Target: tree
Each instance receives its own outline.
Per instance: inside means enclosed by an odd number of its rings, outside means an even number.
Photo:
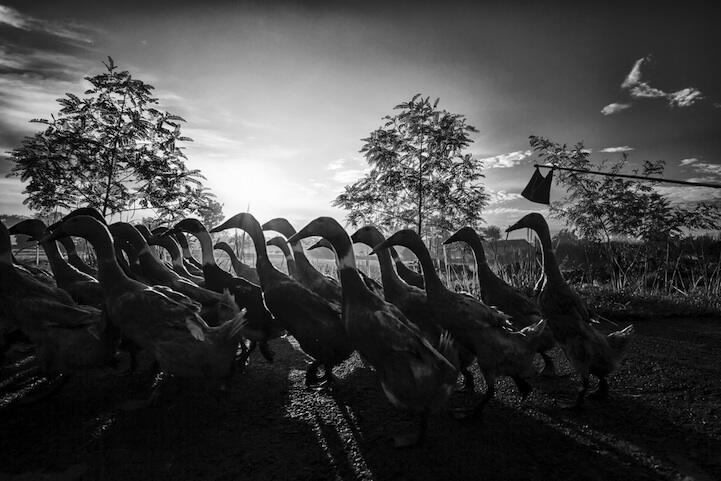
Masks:
[[[391,229],[414,225],[419,234],[424,235],[424,228],[434,227],[446,231],[460,225],[478,226],[482,209],[489,199],[482,185],[481,162],[470,155],[463,152],[472,141],[469,134],[478,130],[467,124],[464,116],[437,109],[438,99],[433,103],[417,94],[411,100],[395,106],[396,114],[383,117],[385,124],[363,139],[364,144],[361,150],[371,168],[367,175],[347,187],[332,203],[349,211],[347,219],[354,226],[360,223],[371,223]]]
[[[608,273],[614,286],[622,288],[627,286],[630,272],[639,264],[644,265],[657,256],[649,241],[668,241],[682,233],[684,229],[718,229],[721,218],[718,208],[701,202],[690,209],[672,205],[670,201],[654,189],[655,182],[626,179],[557,170],[554,174],[556,183],[567,188],[567,194],[562,200],[551,204],[551,215],[565,221],[570,233],[591,242],[591,246],[584,242],[584,254],[590,270],[590,247],[600,244],[602,254],[607,260]],[[562,167],[617,173],[629,165],[629,157],[624,153],[617,162],[603,161],[600,166],[591,164],[588,152],[581,142],[570,148],[542,137],[530,136],[530,145],[543,162]],[[632,173],[647,176],[663,175],[664,161],[644,161],[641,169],[633,169]],[[634,244],[614,242],[620,238],[640,239],[646,242]]]
[[[551,214],[557,218],[563,219],[574,234],[586,239],[609,242],[615,237],[628,237],[646,240],[663,240],[680,234],[685,229],[718,229],[721,216],[717,207],[702,202],[690,209],[672,205],[668,199],[654,189],[655,182],[634,180],[557,170],[554,174],[556,183],[565,186],[568,194],[560,201],[551,203]],[[588,152],[580,142],[571,148],[542,137],[530,136],[530,145],[543,162],[556,166],[613,173],[618,173],[629,165],[629,157],[624,152],[617,162],[603,161],[600,166],[591,164]],[[644,161],[641,169],[631,170],[635,174],[646,176],[662,176],[665,162],[659,161]]]
[[[486,240],[489,241],[496,242],[502,238],[500,226],[492,225],[486,227],[482,229],[482,233]]]
[[[181,133],[183,118],[160,110],[157,99],[151,95],[153,87],[133,77],[129,72],[119,70],[109,56],[105,72],[85,79],[92,85],[83,98],[71,93],[59,99],[61,110],[49,119],[35,119],[31,121],[45,126],[44,130],[24,139],[21,147],[13,150],[11,154],[15,164],[10,174],[27,182],[24,192],[27,196],[24,202],[32,209],[46,212],[86,205],[98,208],[105,215],[132,210],[152,208],[162,217],[175,217],[195,211],[209,203],[214,196],[201,186],[202,176],[198,170],[189,170],[185,165],[186,156],[180,143],[192,140]]]

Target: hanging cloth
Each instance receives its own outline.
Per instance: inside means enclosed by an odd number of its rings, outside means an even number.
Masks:
[[[541,173],[537,166],[529,182],[520,195],[533,202],[550,205],[550,190],[553,177],[553,169],[551,169],[545,178]]]

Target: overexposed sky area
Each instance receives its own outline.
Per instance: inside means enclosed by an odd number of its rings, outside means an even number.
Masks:
[[[618,6],[544,2],[537,7],[529,2],[229,2],[175,2],[0,1],[0,151],[11,150],[36,127],[27,121],[59,110],[55,100],[66,92],[82,93],[83,77],[103,71],[102,60],[110,54],[119,66],[154,86],[164,108],[188,119],[184,131],[196,141],[187,145],[190,168],[200,168],[228,215],[249,209],[261,220],[283,215],[299,226],[319,215],[345,216],[329,204],[345,185],[359,178],[365,167],[360,140],[381,124],[381,117],[392,112],[392,107],[418,93],[440,99],[440,107],[465,115],[478,130],[470,151],[485,163],[486,186],[493,200],[484,212],[486,222],[504,227],[541,206],[519,197],[536,160],[529,150],[528,136],[533,134],[572,144],[582,139],[595,160],[613,159],[627,151],[634,162],[661,158],[667,161],[667,177],[721,182],[721,38],[714,16],[701,5],[685,2],[672,8],[653,3]],[[0,159],[0,213],[25,213],[19,180],[4,178],[11,164],[6,156]],[[701,188],[661,187],[676,202],[707,200],[721,192]]]

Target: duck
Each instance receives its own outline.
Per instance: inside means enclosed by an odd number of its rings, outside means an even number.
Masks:
[[[55,287],[51,287],[32,277],[19,273],[13,265],[10,250],[10,235],[6,226],[0,222],[0,296],[3,300],[2,310],[5,318],[20,329],[36,346],[36,356],[41,370],[47,375],[61,375],[83,371],[92,368],[110,364],[114,357],[119,338],[111,329],[107,329],[106,322],[101,310],[95,307],[77,304],[65,290]]]
[[[298,241],[293,242],[289,242],[295,258],[297,280],[310,289],[328,300],[340,306],[342,297],[340,284],[334,279],[319,272],[311,263],[305,254],[302,244]],[[268,230],[277,232],[289,239],[297,232],[287,219],[279,217],[270,220],[262,225],[263,230]]]
[[[178,233],[187,233],[196,237],[200,243],[203,273],[206,288],[218,292],[222,292],[227,289],[233,295],[238,306],[245,308],[247,312],[246,317],[245,337],[251,341],[250,349],[245,349],[240,359],[243,366],[248,358],[257,345],[260,349],[261,353],[268,362],[273,362],[274,354],[267,345],[269,341],[284,335],[284,330],[276,323],[265,305],[261,287],[243,278],[236,277],[220,268],[216,263],[213,253],[213,244],[210,234],[205,226],[199,220],[192,218],[186,218],[177,223],[163,235],[174,235]]]
[[[424,280],[423,275],[413,270],[406,265],[400,257],[396,249],[392,247],[389,250],[399,276],[402,279],[408,284],[420,289],[424,289]]]
[[[204,284],[204,278],[201,276],[196,276],[190,273],[183,262],[180,247],[176,240],[172,237],[160,235],[167,229],[162,229],[159,234],[155,233],[154,232],[148,241],[148,244],[158,246],[164,248],[170,256],[171,260],[171,268],[180,276],[202,287]]]
[[[573,402],[561,403],[561,407],[578,409],[582,407],[590,386],[590,374],[598,377],[598,388],[589,397],[602,400],[607,398],[609,393],[608,376],[618,368],[630,341],[636,335],[633,323],[621,330],[606,335],[593,326],[590,312],[585,302],[564,279],[559,267],[552,247],[549,227],[544,217],[538,213],[530,213],[508,228],[506,233],[525,228],[533,230],[541,243],[543,259],[544,279],[539,296],[539,303],[543,317],[547,320],[555,339],[581,379],[581,386]]]
[[[346,332],[352,344],[362,357],[377,373],[382,390],[392,405],[409,411],[418,417],[419,429],[413,433],[394,436],[394,445],[398,448],[416,446],[425,439],[429,414],[442,408],[449,398],[457,377],[457,356],[449,336],[444,333],[436,349],[413,323],[394,305],[377,296],[368,289],[358,271],[350,237],[335,219],[328,217],[318,217],[288,239],[291,243],[310,236],[320,236],[330,241],[334,249],[342,290],[342,315]]]
[[[381,298],[384,298],[383,285],[359,269],[358,271],[367,287],[375,294]],[[334,253],[333,247],[327,239],[321,238],[314,244],[309,247],[308,250],[314,250],[320,248],[325,248],[329,250]]]
[[[495,396],[495,386],[497,378],[503,375],[511,377],[517,385],[523,401],[533,390],[527,379],[534,375],[533,360],[545,323],[545,319],[519,331],[513,331],[509,322],[509,316],[484,304],[472,296],[452,291],[444,286],[435,269],[429,252],[419,235],[413,230],[405,229],[397,232],[375,247],[372,252],[377,252],[390,246],[400,245],[409,249],[416,255],[422,268],[426,293],[430,307],[441,326],[449,331],[455,340],[468,350],[475,354],[477,363],[487,385],[486,393],[481,400],[471,411],[460,409],[455,412],[456,418],[479,417],[488,403]]]
[[[102,290],[96,278],[79,270],[64,259],[60,253],[56,242],[40,243],[45,253],[58,287],[68,292],[73,300],[79,304],[100,307],[103,303]],[[36,241],[42,238],[47,232],[47,228],[44,222],[38,219],[26,219],[15,224],[8,229],[9,235],[26,235]]]
[[[530,326],[538,322],[542,317],[541,310],[537,303],[496,275],[488,264],[481,238],[473,228],[467,226],[460,229],[443,242],[444,246],[457,242],[464,242],[470,246],[476,260],[477,274],[480,286],[481,300],[487,305],[496,307],[513,319],[514,327],[519,328]],[[548,353],[555,345],[551,329],[545,329],[539,347],[539,352],[544,362],[543,375],[554,376],[556,372],[552,359]]]
[[[234,317],[215,327],[208,325],[200,315],[201,305],[186,296],[165,286],[149,286],[127,277],[116,260],[112,237],[107,226],[91,216],[80,215],[67,218],[42,240],[51,241],[67,236],[83,237],[94,247],[99,263],[99,280],[103,289],[108,318],[113,323],[131,340],[152,354],[162,371],[173,377],[194,379],[218,388],[227,381],[234,372],[236,350],[245,324],[245,311],[238,311]]]
[[[376,253],[379,262],[385,300],[397,306],[409,320],[418,326],[430,342],[434,343],[439,341],[443,329],[431,311],[425,291],[422,289],[407,283],[400,277],[394,268],[390,251],[395,249],[391,248],[382,250]],[[469,367],[475,360],[473,353],[457,343],[455,347],[459,356],[459,370],[464,380],[464,391],[473,392],[475,388],[473,375]],[[361,243],[371,248],[382,243],[386,239],[377,227],[368,225],[360,228],[350,236],[353,243]]]
[[[276,236],[269,239],[265,244],[269,246],[274,246],[280,249],[283,254],[286,261],[286,266],[289,276],[297,280],[297,274],[296,269],[295,260],[288,246],[286,238],[282,236]]]
[[[213,247],[214,249],[223,251],[229,256],[233,269],[238,277],[244,278],[253,283],[258,284],[259,282],[259,278],[256,269],[239,260],[237,256],[229,244],[223,241],[218,241]]]
[[[238,312],[238,307],[229,292],[216,292],[202,287],[184,278],[169,268],[152,254],[148,244],[138,230],[132,225],[122,222],[117,222],[110,225],[109,229],[116,243],[122,244],[132,260],[137,260],[140,276],[149,280],[149,285],[161,285],[166,286],[200,303],[202,307],[201,316],[210,326],[218,326],[234,316]]]
[[[350,357],[353,351],[343,326],[340,309],[292,278],[277,269],[269,260],[263,232],[260,223],[250,213],[238,213],[210,231],[219,232],[232,228],[242,229],[248,234],[253,242],[256,253],[256,267],[260,280],[266,306],[277,322],[285,328],[297,341],[303,351],[314,359],[306,370],[305,381],[308,388],[318,383],[317,371],[320,366],[324,366],[324,375],[321,380],[323,388],[331,388],[333,383],[332,369]]]

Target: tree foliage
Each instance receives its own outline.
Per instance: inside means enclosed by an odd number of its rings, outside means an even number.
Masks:
[[[14,149],[11,154],[16,164],[10,173],[28,183],[24,191],[27,196],[24,203],[34,210],[49,211],[87,205],[98,208],[105,215],[137,209],[154,209],[161,217],[174,217],[195,212],[210,205],[214,197],[202,185],[200,172],[186,168],[182,142],[192,140],[181,133],[183,118],[160,109],[158,99],[152,96],[152,86],[132,76],[128,71],[120,71],[109,56],[104,73],[85,78],[91,85],[83,97],[70,93],[59,99],[60,111],[49,119],[31,120],[44,126],[44,130],[24,139],[21,147]]]
[[[554,174],[556,182],[567,188],[567,194],[561,201],[552,203],[551,208],[552,215],[565,221],[574,234],[586,239],[608,242],[614,237],[622,236],[647,240],[660,240],[681,234],[684,229],[718,229],[721,216],[717,207],[702,203],[690,208],[674,205],[664,196],[654,189],[655,182],[626,179],[557,170]],[[614,173],[619,173],[629,166],[629,158],[625,153],[615,162],[604,161],[600,166],[591,163],[588,152],[580,142],[571,148],[542,137],[530,136],[530,145],[544,163],[565,167]],[[645,176],[662,176],[665,162],[659,161],[644,161],[640,169],[632,169],[632,173]]]
[[[487,203],[488,197],[481,182],[481,162],[463,151],[471,144],[470,133],[478,131],[467,123],[464,116],[437,109],[438,98],[434,103],[419,94],[395,107],[396,114],[383,117],[384,125],[370,133],[361,149],[371,169],[363,178],[349,185],[332,203],[349,211],[347,218],[352,225],[370,223],[391,229],[413,226],[423,235],[424,227],[449,230],[459,225],[478,226],[482,209]]]

